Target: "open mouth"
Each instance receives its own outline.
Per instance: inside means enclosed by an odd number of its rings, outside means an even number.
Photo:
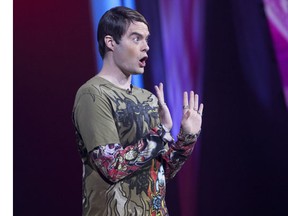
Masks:
[[[146,62],[148,58],[146,55],[145,57],[144,57],[139,60],[140,64],[141,67],[145,67],[146,66]]]

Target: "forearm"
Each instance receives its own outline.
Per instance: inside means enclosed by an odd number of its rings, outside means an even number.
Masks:
[[[165,165],[165,175],[166,179],[170,179],[174,177],[181,168],[182,167],[184,163],[192,153],[196,142],[184,146],[182,141],[179,141],[178,139],[178,141],[170,145],[170,146],[167,152],[164,152],[166,153],[162,155]]]
[[[165,173],[166,179],[170,179],[174,177],[181,168],[184,163],[192,153],[198,137],[200,134],[200,130],[198,133],[194,134],[185,134],[181,128],[180,132],[177,137],[178,138],[177,142],[172,142],[170,143],[168,151],[163,154],[162,156],[165,163]]]
[[[119,144],[109,144],[102,146],[97,147],[89,153],[90,161],[92,166],[96,166],[99,171],[111,182],[116,182],[128,176],[137,171],[149,163],[152,159],[156,157],[164,151],[162,138],[157,133],[159,129],[155,128],[150,131],[150,133],[133,145],[130,145],[124,148]]]
[[[169,144],[169,148],[166,152],[162,154],[163,161],[165,165],[165,173],[166,179],[173,178],[180,169],[189,156],[192,152],[198,136],[199,136],[201,130],[203,109],[204,105],[201,103],[199,107],[199,96],[192,91],[190,91],[190,98],[188,98],[188,92],[184,92],[183,97],[183,115],[181,121],[181,129],[178,135],[178,141],[175,143],[173,139],[167,139]],[[164,100],[163,84],[161,82],[159,86],[155,86],[157,97],[159,101],[159,115],[161,123],[167,127],[166,133],[169,134],[173,124],[169,109]]]

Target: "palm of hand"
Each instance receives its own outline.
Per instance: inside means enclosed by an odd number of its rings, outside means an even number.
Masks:
[[[159,109],[159,116],[161,124],[163,125],[170,131],[173,125],[173,123],[169,109],[165,102],[164,97],[163,84],[161,83],[160,82],[159,86],[155,86],[156,94],[158,99]]]
[[[183,114],[181,122],[181,126],[185,134],[186,133],[190,133],[194,134],[199,132],[201,130],[202,120],[202,115],[204,106],[201,102],[200,106],[198,105],[199,103],[199,96],[192,91],[190,91],[190,99],[188,99],[188,93],[184,91],[183,100]],[[164,98],[163,84],[161,83],[160,82],[159,86],[155,86],[156,94],[158,99],[159,105],[159,115],[162,126],[163,124],[170,131],[173,125],[173,124],[171,116],[169,109],[166,104]]]
[[[184,113],[182,118],[181,125],[182,128],[185,133],[190,133],[194,134],[199,132],[201,129],[202,121],[202,117],[196,112],[194,110],[192,111],[188,110],[190,111],[186,111],[186,113]]]
[[[181,123],[182,130],[186,133],[193,133],[193,134],[197,133],[201,130],[203,109],[204,107],[202,103],[198,107],[199,101],[199,96],[192,91],[190,93],[190,101],[188,98],[188,93],[184,91],[183,100],[183,115]]]

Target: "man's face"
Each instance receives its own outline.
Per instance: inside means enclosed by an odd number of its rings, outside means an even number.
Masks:
[[[149,34],[147,25],[141,22],[135,22],[131,23],[126,32],[122,37],[119,43],[115,45],[114,54],[113,56],[115,64],[119,67],[122,72],[127,75],[134,74],[140,74],[144,73],[144,68],[146,65],[146,61],[148,57],[147,53],[149,48],[147,41]]]

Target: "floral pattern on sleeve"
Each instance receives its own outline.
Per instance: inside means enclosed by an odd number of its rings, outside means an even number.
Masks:
[[[128,176],[136,171],[140,169],[147,164],[154,158],[161,154],[164,150],[163,142],[157,133],[157,129],[154,129],[142,139],[138,141],[135,145],[130,145],[124,148],[123,148],[121,144],[108,144],[103,146],[99,146],[90,152],[90,162],[97,167],[102,174],[111,182],[116,182]]]
[[[173,142],[170,146],[168,150],[162,155],[165,165],[165,175],[166,179],[170,179],[174,177],[181,168],[184,163],[190,155],[191,155],[195,145],[196,141],[188,145],[183,145],[183,141],[178,140],[177,142]]]

